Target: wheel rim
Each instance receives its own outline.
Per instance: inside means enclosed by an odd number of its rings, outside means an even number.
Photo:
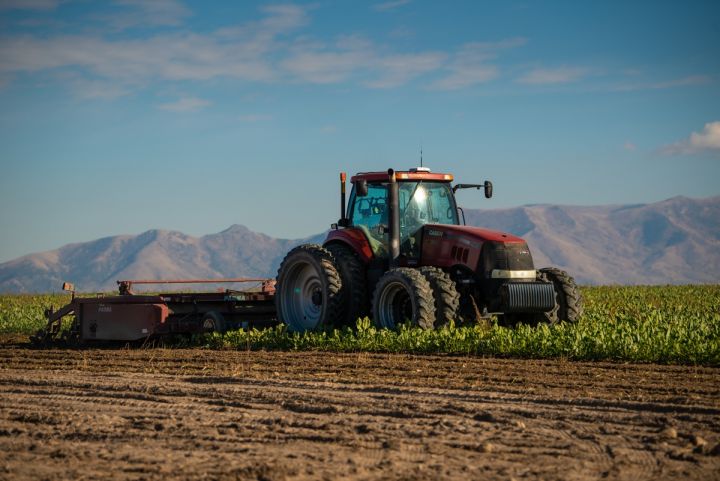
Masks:
[[[385,286],[380,296],[377,315],[380,326],[389,329],[395,329],[400,322],[413,320],[413,313],[412,302],[405,285],[400,282],[391,282]]]
[[[292,330],[300,331],[317,329],[322,316],[323,304],[323,295],[321,279],[316,269],[310,263],[298,263],[289,270],[279,292],[281,308],[284,320]]]

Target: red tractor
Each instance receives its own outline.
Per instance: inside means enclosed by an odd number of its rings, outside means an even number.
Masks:
[[[576,321],[582,312],[582,299],[573,278],[555,267],[536,270],[526,241],[513,235],[464,225],[464,215],[456,203],[454,194],[458,189],[483,188],[488,199],[492,196],[492,183],[452,185],[453,175],[437,173],[421,167],[399,172],[394,171],[359,173],[351,178],[352,188],[346,213],[346,175],[341,173],[341,218],[332,228],[322,246],[313,244],[298,246],[288,253],[278,270],[275,301],[278,317],[293,331],[313,330],[354,324],[357,319],[369,315],[378,326],[393,329],[403,321],[429,330],[447,323],[498,315],[507,323]]]

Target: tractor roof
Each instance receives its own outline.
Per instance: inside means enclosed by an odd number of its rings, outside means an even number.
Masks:
[[[398,182],[407,181],[416,181],[420,180],[450,182],[454,180],[452,174],[436,173],[432,173],[429,168],[417,167],[419,168],[413,168],[406,171],[395,171],[395,177]],[[351,182],[355,182],[358,180],[365,180],[368,182],[374,182],[383,181],[388,179],[388,171],[382,171],[378,172],[361,172],[351,177]]]

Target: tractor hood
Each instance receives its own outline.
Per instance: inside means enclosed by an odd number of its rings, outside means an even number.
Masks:
[[[437,224],[424,225],[422,244],[421,264],[446,268],[461,265],[485,277],[491,276],[493,270],[507,271],[512,270],[521,270],[534,277],[532,258],[526,243],[522,238],[506,233],[473,227]]]
[[[526,242],[521,238],[507,233],[475,227],[439,224],[425,225],[425,235],[432,237],[444,237],[450,239],[456,239],[463,243],[491,242],[514,243]]]

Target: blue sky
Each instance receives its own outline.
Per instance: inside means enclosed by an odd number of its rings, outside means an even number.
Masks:
[[[458,182],[494,181],[495,197],[489,201],[473,190],[460,193],[460,203],[469,208],[495,208],[537,203],[593,204],[653,202],[678,195],[702,197],[720,194],[720,2],[476,1],[325,1],[293,3],[142,1],[0,0],[0,260],[114,234],[135,234],[151,228],[173,229],[196,235],[218,232],[237,222],[269,235],[296,238],[320,232],[339,217],[337,173],[417,166],[421,144],[426,166],[454,173]]]

